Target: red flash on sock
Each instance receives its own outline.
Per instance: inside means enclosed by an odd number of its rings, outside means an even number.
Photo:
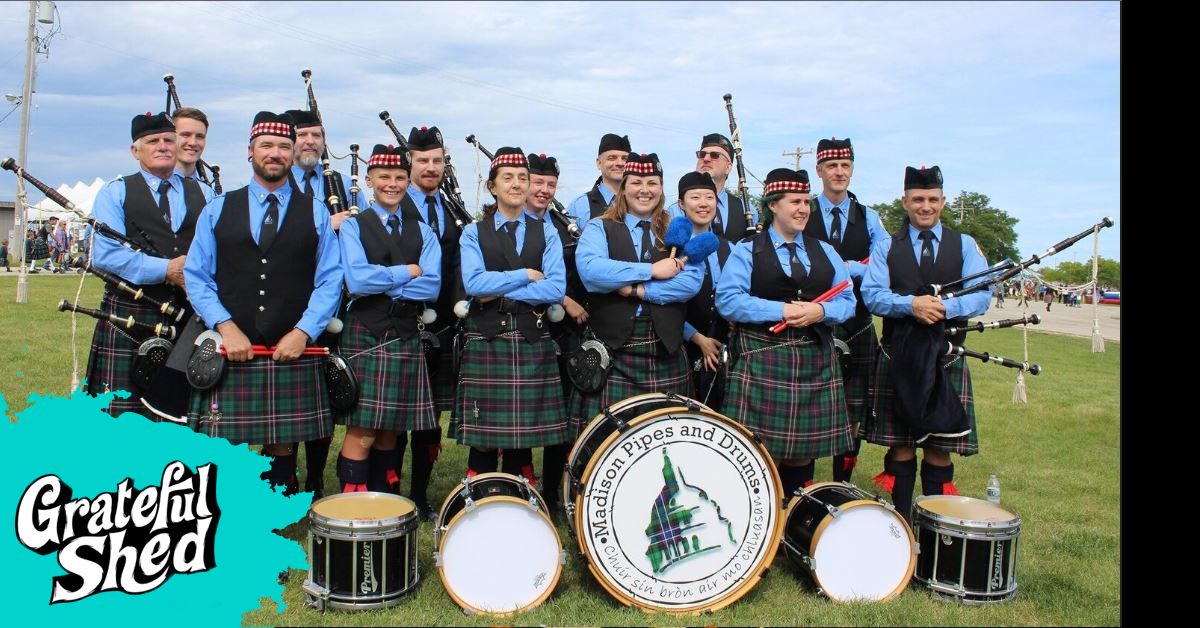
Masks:
[[[876,475],[873,479],[873,481],[877,487],[890,493],[893,493],[895,481],[895,476],[884,471]]]
[[[427,453],[430,465],[436,462],[439,456],[441,449],[441,444],[431,444],[427,446]]]
[[[388,469],[386,473],[386,483],[390,486],[398,486],[400,482],[400,477],[397,473],[395,469]]]
[[[367,492],[367,484],[362,484],[346,483],[343,488],[343,493],[362,492]]]
[[[806,488],[814,484],[814,480],[807,480],[803,482],[802,487],[802,488]]]
[[[523,465],[521,469],[521,473],[526,479],[530,485],[536,486],[538,479],[533,469],[532,465]]]
[[[469,478],[467,479],[473,478],[479,474],[478,472],[473,469],[469,468],[466,473],[466,478]]]
[[[843,458],[843,471],[849,472],[853,470],[856,466],[857,462],[857,456],[844,455]]]
[[[952,481],[950,482],[946,482],[942,484],[943,495],[952,495],[956,496],[960,494]]]

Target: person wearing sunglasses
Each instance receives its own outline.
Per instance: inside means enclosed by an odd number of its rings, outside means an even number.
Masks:
[[[739,197],[724,188],[732,169],[734,151],[731,141],[719,132],[703,136],[700,149],[696,153],[697,160],[695,171],[708,173],[716,185],[717,211],[710,228],[716,234],[733,242],[740,241],[747,231],[744,205]],[[685,215],[678,202],[674,202],[667,210],[671,218]],[[751,208],[756,223],[758,219],[757,211]]]

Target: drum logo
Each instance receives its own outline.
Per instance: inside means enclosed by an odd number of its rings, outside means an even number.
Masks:
[[[993,565],[991,581],[991,588],[998,589],[1002,586],[1003,580],[1003,568],[1004,548],[1002,543],[994,543],[993,556]]]
[[[624,595],[651,605],[681,610],[702,607],[741,589],[773,554],[777,545],[779,496],[769,460],[748,434],[734,426],[700,415],[668,415],[630,427],[592,459],[592,472],[585,488],[581,514],[584,528],[580,531],[595,572]]]
[[[362,581],[360,584],[360,593],[365,595],[376,592],[378,588],[378,582],[375,576],[375,570],[373,562],[373,554],[374,544],[371,542],[364,542],[360,544],[361,549],[362,569]]]
[[[132,594],[146,593],[159,587],[172,575],[203,572],[215,567],[215,536],[220,513],[216,499],[217,466],[211,463],[198,467],[194,473],[177,460],[164,467],[160,485],[134,489],[130,477],[119,482],[115,491],[72,500],[72,489],[56,475],[45,475],[32,482],[23,493],[17,509],[16,525],[17,537],[24,546],[43,556],[58,551],[58,562],[68,575],[54,577],[50,604],[77,601],[100,592],[117,590]]]

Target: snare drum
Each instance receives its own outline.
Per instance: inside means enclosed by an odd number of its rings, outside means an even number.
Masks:
[[[618,602],[647,610],[694,614],[726,608],[757,585],[774,558],[780,539],[781,484],[768,452],[745,428],[730,419],[707,410],[682,408],[677,399],[660,398],[645,405],[666,404],[677,406],[652,410],[628,419],[637,409],[597,416],[573,453],[578,482],[574,513],[578,545],[594,577]],[[584,448],[592,452],[584,458]]]
[[[539,605],[551,595],[561,575],[565,558],[557,530],[549,518],[543,497],[522,477],[495,472],[481,474],[463,480],[461,485],[446,498],[440,510],[434,532],[435,559],[445,590],[459,606],[468,612],[501,615],[530,609]]]
[[[913,575],[916,558],[916,546],[912,530],[893,507],[878,500],[848,482],[825,482],[811,485],[793,499],[787,510],[784,546],[788,556],[809,574],[820,592],[836,601],[885,601],[893,599],[905,589]]]
[[[313,503],[310,509],[309,556],[312,568],[302,587],[306,595],[306,603],[322,611],[328,606],[341,609],[381,608],[395,605],[419,583],[417,530],[419,521],[414,503],[409,499],[391,494],[372,492],[356,492],[325,497]]]
[[[590,421],[578,437],[567,459],[567,470],[561,487],[562,503],[566,510],[568,526],[571,533],[575,535],[575,514],[579,483],[586,466],[601,444],[614,432],[624,428],[631,420],[644,413],[663,408],[674,408],[698,410],[710,410],[703,403],[680,395],[661,393],[648,393],[631,397],[611,405]]]
[[[1021,519],[1017,514],[997,504],[969,497],[940,495],[918,497],[914,506],[913,524],[922,550],[914,578],[938,594],[970,604],[998,603],[1010,600],[1016,595],[1018,585],[1016,577],[1017,543],[1020,535]]]

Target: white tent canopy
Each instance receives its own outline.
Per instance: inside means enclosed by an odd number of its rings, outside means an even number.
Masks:
[[[98,177],[90,184],[86,184],[80,181],[72,186],[64,184],[59,186],[56,191],[64,196],[86,215],[91,216],[93,202],[106,182]],[[26,220],[42,221],[52,216],[57,216],[71,220],[78,220],[72,215],[47,197],[36,204],[29,207],[26,212]]]

